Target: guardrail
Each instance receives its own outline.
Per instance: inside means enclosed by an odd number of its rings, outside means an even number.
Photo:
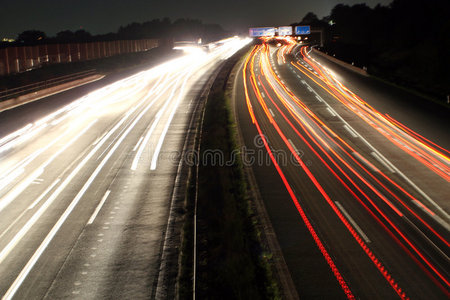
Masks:
[[[365,76],[369,76],[365,67],[364,68],[360,68],[348,63],[338,59],[334,57],[320,51],[314,48],[312,48],[312,51],[317,54],[326,58],[331,61],[332,61],[341,66],[355,72]]]
[[[44,89],[56,86],[61,84],[79,79],[97,74],[95,69],[90,69],[92,70],[88,70],[80,72],[62,76],[39,82],[19,87],[16,88],[0,90],[0,101],[2,101],[13,98],[19,97],[19,96],[31,93]]]

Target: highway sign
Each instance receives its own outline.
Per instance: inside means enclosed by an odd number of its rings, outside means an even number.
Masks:
[[[310,26],[296,26],[295,29],[295,34],[297,35],[301,35],[310,34]]]
[[[249,31],[249,35],[252,37],[257,37],[270,36],[274,36],[275,34],[275,27],[259,27],[255,28],[250,28]]]
[[[290,26],[280,26],[282,27],[278,27],[278,34],[279,36],[283,36],[292,35],[292,27]]]

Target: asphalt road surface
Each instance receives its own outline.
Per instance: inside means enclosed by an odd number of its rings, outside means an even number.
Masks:
[[[309,53],[309,49],[287,39],[278,47],[267,43],[257,46],[242,65],[234,87],[236,117],[245,146],[244,161],[253,171],[284,256],[300,298],[421,299],[449,299],[449,205],[450,185],[449,153],[445,148],[448,144],[448,111],[434,116],[418,105],[402,110],[408,100],[394,102],[408,94],[347,71]]]
[[[233,37],[207,53],[195,48],[185,55],[144,72],[136,74],[80,97],[60,100],[68,104],[50,113],[52,102],[46,101],[41,118],[10,132],[2,132],[0,144],[0,293],[3,299],[59,299],[64,298],[87,299],[133,299],[154,297],[157,284],[163,234],[166,228],[174,181],[187,128],[197,95],[210,75],[222,62],[246,43]],[[23,106],[15,116],[23,119],[23,113],[40,114],[33,110],[33,103],[27,108]],[[15,118],[12,110],[1,122],[4,130]]]

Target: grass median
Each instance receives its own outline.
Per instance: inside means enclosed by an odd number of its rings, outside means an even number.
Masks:
[[[280,299],[278,286],[272,275],[270,258],[261,242],[256,224],[258,220],[253,211],[241,160],[239,155],[235,155],[238,148],[236,126],[232,117],[230,90],[226,88],[229,75],[234,66],[247,51],[241,51],[227,61],[219,73],[211,89],[205,108],[204,118],[201,126],[200,151],[198,158],[198,181],[195,181],[197,168],[192,167],[186,205],[188,210],[184,231],[181,261],[182,268],[179,283],[179,299],[192,298],[193,262],[193,213],[195,206],[195,198],[197,194],[197,249],[196,298],[201,299]]]

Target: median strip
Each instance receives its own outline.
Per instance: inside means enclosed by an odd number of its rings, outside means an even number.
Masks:
[[[237,149],[236,134],[236,124],[233,122],[229,91],[227,87],[228,77],[233,67],[246,51],[238,53],[224,64],[211,89],[205,108],[201,131],[200,150],[197,154],[197,165],[192,166],[186,206],[189,213],[185,222],[181,261],[182,268],[179,280],[179,298],[192,297],[195,290],[194,299],[217,298],[275,299],[280,298],[278,284],[274,281],[270,264],[271,254],[264,250],[256,227],[257,219],[251,207],[249,194],[241,160],[233,151]],[[196,197],[197,199],[197,215],[193,215]],[[191,265],[195,256],[195,266]],[[192,250],[195,242],[196,249]],[[197,221],[194,225],[194,217]]]

